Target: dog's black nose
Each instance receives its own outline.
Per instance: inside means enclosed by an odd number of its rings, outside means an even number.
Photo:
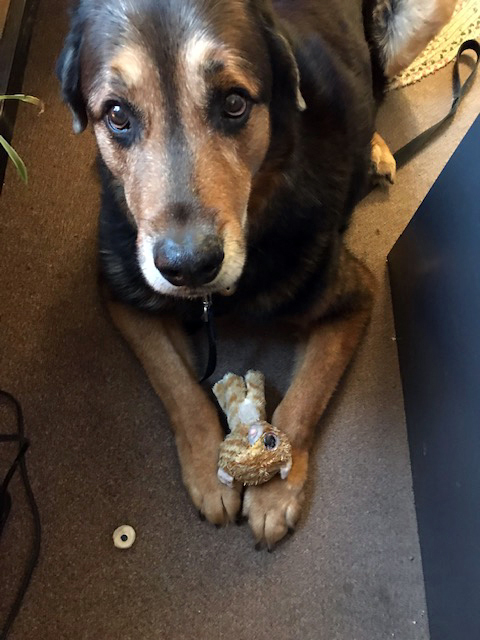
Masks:
[[[220,271],[224,256],[222,241],[214,234],[188,228],[184,230],[176,229],[157,242],[154,248],[154,262],[161,275],[172,284],[176,286],[187,286],[192,288],[201,286],[213,281]]]

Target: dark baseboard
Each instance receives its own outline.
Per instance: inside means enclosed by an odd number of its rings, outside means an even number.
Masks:
[[[480,115],[449,161],[389,255],[389,269],[398,349],[404,396],[418,527],[422,557],[431,640],[478,640],[480,636],[480,340],[479,326],[480,310],[480,231],[479,208],[480,160],[478,152],[480,136]]]
[[[9,94],[21,92],[28,52],[38,0],[11,0],[2,37],[0,41],[0,94]],[[0,133],[10,142],[12,138],[18,104],[13,99],[0,103]],[[4,177],[8,159],[6,153],[0,152],[0,192],[3,185]]]

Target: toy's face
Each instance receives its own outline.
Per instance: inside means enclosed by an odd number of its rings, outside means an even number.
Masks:
[[[250,427],[247,434],[231,434],[225,439],[224,456],[221,455],[222,467],[234,478],[247,484],[257,484],[265,482],[282,469],[288,469],[291,464],[291,446],[284,434],[266,422],[261,422]]]
[[[267,424],[260,423],[249,428],[248,441],[250,446],[246,448],[244,453],[245,461],[250,459],[252,464],[264,466],[268,466],[274,464],[278,459],[282,457],[283,449],[282,445],[286,439],[282,437],[279,431]]]

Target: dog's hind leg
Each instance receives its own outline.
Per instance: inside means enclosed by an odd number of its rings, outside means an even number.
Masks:
[[[371,174],[374,182],[382,182],[387,181],[392,184],[394,183],[396,174],[396,162],[388,146],[378,132],[375,132],[371,140]]]
[[[289,435],[293,451],[293,465],[287,479],[283,480],[277,476],[267,483],[254,487],[248,487],[245,494],[243,514],[247,516],[256,540],[265,543],[270,548],[295,526],[300,514],[304,497],[304,488],[307,477],[309,454],[317,424],[355,351],[369,320],[373,299],[373,278],[367,268],[344,250],[336,282],[332,287],[327,302],[317,309],[317,318],[312,317],[293,380],[284,398],[275,411],[272,423]]]
[[[184,481],[194,504],[201,514],[214,524],[224,524],[235,519],[241,503],[239,488],[229,488],[217,480],[218,448],[224,436],[215,407],[196,380],[192,367],[187,338],[176,320],[172,318],[155,316],[138,311],[125,305],[109,301],[108,305],[112,319],[136,354],[144,368],[153,387],[161,399],[169,415],[174,433]]]

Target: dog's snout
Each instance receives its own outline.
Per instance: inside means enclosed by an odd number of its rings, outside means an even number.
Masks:
[[[167,281],[176,286],[198,287],[212,282],[220,271],[224,257],[222,242],[217,235],[196,230],[174,230],[157,242],[154,248],[154,260],[156,268]]]

